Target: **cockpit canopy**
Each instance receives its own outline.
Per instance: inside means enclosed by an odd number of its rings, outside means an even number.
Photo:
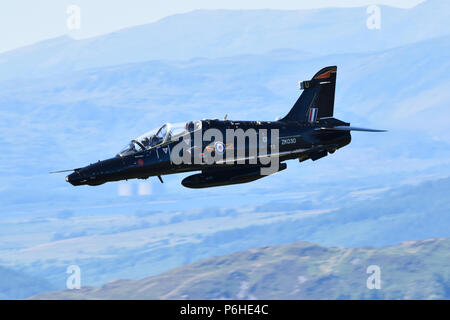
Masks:
[[[131,141],[118,155],[122,157],[142,151],[156,146],[161,144],[170,142],[176,140],[184,134],[186,133],[195,131],[201,129],[201,121],[192,121],[184,123],[174,123],[176,124],[167,123],[158,128],[151,130],[144,134]]]

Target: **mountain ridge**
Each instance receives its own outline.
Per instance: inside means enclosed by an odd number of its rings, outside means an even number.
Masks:
[[[96,37],[78,40],[65,36],[59,37],[0,54],[0,72],[2,79],[38,74],[52,73],[56,70],[68,71],[133,62],[140,62],[153,59],[186,60],[197,57],[219,57],[250,53],[261,54],[274,49],[285,48],[297,49],[319,55],[324,53],[365,52],[377,49],[385,49],[434,37],[450,34],[450,30],[445,23],[450,16],[443,7],[449,5],[424,2],[413,8],[405,9],[382,7],[382,26],[380,30],[369,30],[366,25],[367,13],[365,7],[347,8],[329,8],[306,10],[198,10],[166,17],[153,23],[126,28]],[[414,26],[409,25],[411,20],[416,20]]]
[[[185,265],[159,275],[138,280],[114,280],[99,288],[83,287],[79,290],[68,290],[36,295],[29,299],[448,299],[450,295],[450,270],[446,264],[450,253],[450,238],[436,238],[417,241],[409,241],[396,245],[379,248],[367,247],[358,248],[324,247],[306,242],[298,242],[286,245],[268,246],[233,253],[225,256],[209,258],[190,265]],[[370,273],[366,269],[371,266],[379,266],[382,286],[380,290],[369,290],[366,285]]]

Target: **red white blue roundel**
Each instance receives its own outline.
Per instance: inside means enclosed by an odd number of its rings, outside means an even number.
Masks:
[[[221,153],[223,153],[225,149],[225,145],[221,142],[215,142],[215,146],[214,144],[216,152]]]

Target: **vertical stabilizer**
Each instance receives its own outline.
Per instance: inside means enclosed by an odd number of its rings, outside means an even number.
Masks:
[[[337,68],[336,66],[329,66],[317,72],[311,80],[300,82],[300,87],[303,91],[302,93],[290,111],[281,121],[315,122],[317,119],[333,116]]]

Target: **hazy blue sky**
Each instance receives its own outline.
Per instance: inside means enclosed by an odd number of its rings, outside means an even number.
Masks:
[[[104,0],[42,0],[38,1],[22,0],[13,1],[2,1],[0,5],[0,27],[1,33],[0,52],[9,50],[45,39],[68,34],[77,39],[95,36],[131,26],[152,22],[169,15],[191,11],[197,9],[260,9],[264,8],[279,9],[295,9],[314,8],[332,6],[363,6],[376,3],[402,7],[411,7],[425,0],[317,0],[313,1],[307,0],[220,0],[215,1],[209,0],[167,0],[163,1],[145,0],[128,0],[124,1]],[[67,12],[69,5],[77,5],[81,10],[81,29],[74,31],[67,30],[67,20],[69,16]]]

